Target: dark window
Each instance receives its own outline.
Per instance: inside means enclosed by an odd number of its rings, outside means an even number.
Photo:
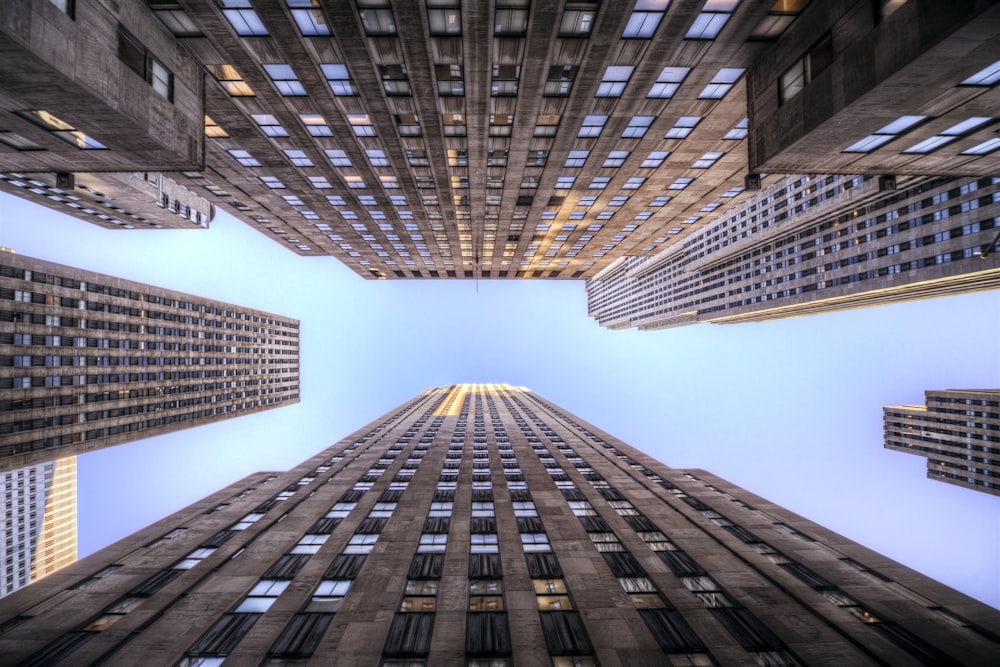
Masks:
[[[543,635],[549,652],[557,655],[587,653],[591,652],[591,645],[582,621],[577,612],[573,611],[540,612]]]
[[[403,491],[399,489],[386,489],[380,496],[378,502],[384,503],[389,502],[397,502],[402,498]]]
[[[359,501],[363,496],[363,491],[355,489],[350,489],[343,494],[338,502],[343,503],[354,503]]]
[[[781,649],[785,646],[774,634],[747,610],[742,608],[723,607],[725,608],[711,608],[710,610],[741,646],[748,650],[760,651]]]
[[[299,613],[295,615],[281,633],[269,652],[269,657],[286,658],[303,658],[311,656],[314,652],[334,615],[328,614]]]
[[[361,522],[355,532],[357,534],[380,534],[387,521],[387,518],[376,518],[368,517]]]
[[[529,576],[532,578],[556,578],[562,576],[562,570],[554,554],[548,553],[531,553],[525,554]]]
[[[168,583],[181,574],[185,570],[173,569],[165,569],[151,576],[144,582],[126,594],[129,597],[148,597],[152,595]]]
[[[704,649],[704,645],[693,630],[677,610],[655,609],[639,610],[640,614],[658,643],[664,651],[670,653]]]
[[[496,521],[494,517],[475,517],[471,519],[471,532],[475,534],[496,533]]]
[[[283,554],[272,566],[271,565],[261,577],[265,579],[292,579],[310,558],[311,554]]]
[[[498,654],[506,654],[511,652],[511,643],[507,615],[501,612],[488,612],[484,613],[471,613],[467,614],[466,637],[466,652],[473,655]]]
[[[723,529],[729,532],[745,543],[751,543],[762,542],[759,538],[746,529],[740,526],[734,525],[730,526],[722,526]]]
[[[366,554],[340,554],[335,558],[333,562],[324,574],[324,579],[353,579],[357,576],[365,562]]]
[[[327,518],[325,517],[318,520],[308,529],[307,533],[314,534],[331,534],[333,531],[342,520],[339,518]]]
[[[818,590],[830,590],[836,587],[802,564],[794,562],[780,564],[781,567],[792,574],[812,588]]]
[[[436,490],[432,500],[435,502],[453,502],[455,497],[455,490]]]
[[[192,646],[186,655],[226,655],[232,651],[245,634],[249,631],[262,614],[240,614],[225,614],[205,632],[199,640]]]
[[[954,665],[959,664],[950,658],[935,647],[904,628],[892,622],[878,623],[869,626],[884,635],[924,664],[929,665]]]
[[[565,489],[565,488],[561,490],[564,497],[567,501],[582,501],[586,500],[586,497],[580,489],[576,488]],[[608,489],[600,489],[602,496],[604,491],[608,491]]]
[[[588,533],[593,532],[611,532],[611,528],[603,518],[591,516],[578,517],[583,527]]]
[[[617,489],[611,488],[599,488],[598,491],[603,498],[610,501],[617,500],[625,500],[625,498]]]
[[[474,489],[472,495],[473,502],[490,502],[494,500],[492,489]],[[487,474],[487,479],[482,481],[489,481],[489,477]]]
[[[486,553],[488,554],[470,554],[469,565],[469,578],[474,579],[493,579],[502,577],[502,569],[500,555],[498,554]]]
[[[531,496],[530,492],[526,489],[511,489],[510,492],[510,497],[512,501],[531,501]]]
[[[425,521],[422,532],[425,533],[435,534],[448,533],[450,528],[450,523],[451,519],[448,517],[428,517]],[[473,519],[473,523],[477,520]]]
[[[413,579],[439,579],[442,575],[444,559],[444,554],[434,553],[418,553],[414,557],[408,572],[408,578]]]
[[[690,496],[686,496],[682,498],[683,503],[684,502],[695,509],[701,511],[705,511],[712,509],[706,505],[702,502],[696,498]]]
[[[632,554],[627,552],[607,552],[602,555],[615,576],[620,577],[645,576],[645,572]]]
[[[66,633],[27,660],[19,664],[23,667],[41,667],[55,664],[95,636],[97,633],[77,631]]]
[[[676,551],[660,551],[657,552],[660,557],[670,568],[675,575],[682,576],[700,575],[705,573],[701,567],[689,556],[685,553]]]
[[[519,533],[540,533],[545,532],[544,526],[541,520],[537,517],[517,517],[516,521]]]
[[[413,656],[426,655],[429,649],[434,617],[434,613],[397,613],[394,618],[384,648],[384,654],[395,656]]]
[[[241,531],[231,530],[221,530],[200,545],[201,548],[216,548],[222,545],[229,539]]]
[[[627,516],[623,517],[630,527],[637,532],[646,532],[659,530],[647,517],[640,515],[636,515],[634,516]]]

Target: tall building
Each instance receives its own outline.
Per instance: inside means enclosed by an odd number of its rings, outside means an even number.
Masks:
[[[888,406],[884,408],[885,448],[927,457],[927,478],[995,495],[1000,495],[1000,390],[948,390],[944,391],[926,391],[926,405]]]
[[[704,322],[720,323],[759,321],[998,288],[1000,280],[1000,178],[901,177],[888,189],[885,178],[873,177],[787,176],[679,243],[652,257],[623,257],[587,281],[588,311],[603,327],[657,329]]]
[[[60,459],[0,473],[0,491],[4,510],[0,518],[0,563],[3,570],[0,580],[0,597],[5,596],[76,561],[77,557],[77,491],[76,456]]]
[[[2,251],[0,263],[0,470],[17,468],[299,401],[299,325],[298,320]]]
[[[388,667],[463,664],[476,667],[521,664],[567,666],[756,664],[761,665],[994,665],[1000,657],[1000,613],[703,470],[673,470],[524,389],[500,385],[460,385],[429,390],[285,473],[256,473],[0,602],[0,654],[18,665],[160,663],[187,667],[226,664],[378,664]]]
[[[0,77],[0,169],[10,181],[49,171],[43,183],[87,171],[164,172],[181,188],[229,211],[297,255],[333,255],[364,278],[591,278],[620,258],[649,257],[688,240],[782,173],[989,175],[997,173],[1000,144],[995,135],[1000,55],[996,2],[958,3],[778,0],[617,0],[573,2],[503,0],[490,4],[440,0],[425,2],[285,0],[151,0],[112,6],[102,1],[7,0],[0,12],[6,54]],[[36,200],[64,195],[22,187],[17,193]],[[107,219],[75,213],[102,226]],[[147,220],[177,222],[165,213]]]

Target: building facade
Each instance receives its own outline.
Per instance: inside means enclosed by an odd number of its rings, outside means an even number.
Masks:
[[[5,596],[76,561],[77,557],[77,489],[76,456],[57,460],[0,473],[0,495],[3,499],[4,510],[0,518],[0,562],[3,572],[0,578],[0,597]]]
[[[888,406],[884,408],[885,448],[926,457],[928,478],[995,495],[1000,495],[1000,390],[949,390],[945,391],[926,391],[926,405]]]
[[[460,385],[429,390],[285,473],[257,473],[0,602],[0,652],[18,665],[121,664],[207,665],[379,664],[387,667],[464,664],[470,666],[539,665],[568,666],[760,664],[993,665],[1000,656],[1000,613],[702,470],[673,470],[524,389],[500,385]]]
[[[0,258],[0,469],[11,469],[299,401],[299,322],[293,319],[157,287],[4,252]]]
[[[114,5],[96,0],[9,0],[0,11],[7,52],[0,78],[0,171],[44,181],[87,171],[169,172],[178,186],[226,210],[299,256],[333,255],[364,278],[591,278],[621,257],[649,257],[692,236],[781,173],[993,175],[998,163],[995,130],[1000,58],[993,2],[956,3],[780,0],[613,0],[573,3],[503,0],[497,3],[267,0],[162,0]],[[175,219],[163,212],[147,218],[164,226]],[[67,60],[81,64],[67,74]]]
[[[623,258],[587,282],[588,312],[604,327],[655,329],[705,322],[724,323],[767,320],[996,288],[1000,287],[1000,178],[899,177],[888,188],[885,178],[871,177],[805,176],[784,178],[679,243],[650,258]]]

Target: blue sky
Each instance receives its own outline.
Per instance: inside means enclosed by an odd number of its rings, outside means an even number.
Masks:
[[[584,285],[578,281],[480,281],[477,292],[473,281],[364,281],[334,259],[296,256],[222,212],[207,230],[106,230],[0,193],[0,244],[23,254],[291,316],[302,320],[302,403],[87,454],[79,458],[80,556],[88,554],[254,471],[287,469],[428,388],[462,382],[502,382],[524,386],[675,468],[703,468],[1000,609],[1000,498],[925,479],[925,459],[882,448],[882,405],[922,403],[924,389],[1000,387],[1000,292],[996,291],[765,323],[691,326],[655,332],[605,331],[587,317]]]

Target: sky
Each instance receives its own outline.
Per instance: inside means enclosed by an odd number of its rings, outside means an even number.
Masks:
[[[984,602],[1000,609],[1000,498],[925,479],[926,459],[883,449],[882,405],[922,404],[925,389],[1000,387],[1000,290],[762,323],[692,326],[649,332],[604,330],[587,316],[583,281],[479,281],[453,280],[367,281],[333,258],[301,258],[221,211],[208,230],[106,230],[0,192],[0,244],[25,255],[294,317],[301,321],[301,403],[85,454],[79,457],[79,541],[81,558],[251,473],[286,470],[430,387],[466,382],[521,385],[674,468],[702,468]]]

